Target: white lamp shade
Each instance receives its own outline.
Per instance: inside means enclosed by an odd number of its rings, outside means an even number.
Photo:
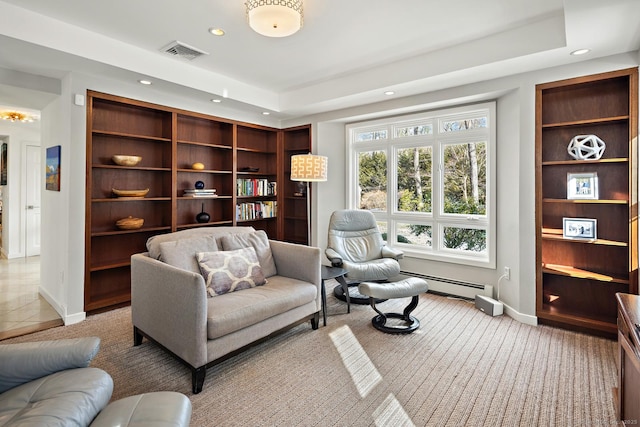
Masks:
[[[303,17],[302,0],[249,0],[245,2],[247,9],[247,17],[250,27],[259,34],[270,37],[285,37],[293,34],[299,30],[303,24]]]
[[[291,157],[291,180],[294,181],[319,182],[327,180],[327,176],[328,158],[325,156],[307,154],[303,155],[295,155]]]

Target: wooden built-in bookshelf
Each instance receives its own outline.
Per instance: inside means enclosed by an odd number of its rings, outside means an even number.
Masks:
[[[638,69],[633,68],[537,85],[536,90],[536,239],[537,287],[536,312],[539,322],[602,335],[615,336],[617,309],[615,294],[619,292],[638,294],[637,186],[638,86]],[[568,144],[576,135],[596,135],[607,145],[600,159],[576,160],[568,152]],[[568,198],[568,174],[597,174],[598,198]],[[596,238],[568,238],[563,233],[563,218],[572,218],[596,220]]]
[[[130,258],[132,254],[146,251],[146,240],[153,235],[197,227],[248,225],[266,231],[269,238],[306,244],[306,198],[294,197],[296,183],[290,182],[288,172],[291,154],[311,152],[311,129],[309,125],[288,129],[279,129],[220,118],[97,92],[89,91],[87,98],[87,157],[85,243],[85,311],[90,312],[126,304],[130,301]],[[238,182],[244,178],[270,182],[275,191],[269,194],[242,195],[238,193]],[[273,216],[245,219],[238,216],[239,205],[258,207],[268,204],[275,212]],[[130,216],[144,219],[143,227],[133,230],[120,230],[115,225],[116,221]],[[188,197],[184,190],[193,189],[196,181],[201,181],[206,189],[216,189],[215,197]],[[141,162],[134,166],[118,166],[111,160],[115,154],[141,156]],[[121,190],[150,189],[144,197],[117,198],[112,192],[113,188]],[[211,216],[207,223],[199,223],[195,216],[203,210]],[[205,169],[197,170],[192,167],[194,163],[202,163]]]

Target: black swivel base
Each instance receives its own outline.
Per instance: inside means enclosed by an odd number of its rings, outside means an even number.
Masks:
[[[370,305],[379,315],[374,317],[372,320],[372,325],[377,329],[383,332],[393,334],[407,334],[411,333],[420,327],[420,323],[419,320],[409,314],[418,306],[418,295],[412,297],[410,304],[405,308],[402,314],[398,313],[382,313],[376,306],[375,298],[370,297]],[[388,318],[401,319],[404,321],[404,325],[396,325],[390,326],[386,325]]]

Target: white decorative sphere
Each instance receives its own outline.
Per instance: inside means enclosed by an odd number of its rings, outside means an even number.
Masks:
[[[606,146],[605,142],[595,135],[577,135],[572,138],[567,149],[569,154],[576,160],[597,160],[601,158],[605,150]]]

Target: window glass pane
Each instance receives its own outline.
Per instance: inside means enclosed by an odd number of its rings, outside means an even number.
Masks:
[[[395,129],[395,137],[403,137],[433,134],[433,125],[429,124],[424,125],[418,125],[396,128]]]
[[[488,124],[487,117],[479,117],[475,118],[471,118],[452,120],[446,120],[441,122],[441,132],[450,132],[463,131],[472,129],[487,128]]]
[[[371,151],[369,152],[361,152],[358,159],[359,165],[359,180],[358,184],[359,196],[359,208],[375,211],[387,210],[387,156],[385,151]]]
[[[387,222],[385,221],[376,221],[378,228],[382,235],[383,240],[386,242],[387,242],[387,229],[388,231]]]
[[[387,130],[378,130],[374,131],[369,131],[357,132],[355,137],[356,142],[372,141],[374,140],[387,139],[388,135]]]
[[[443,180],[444,186],[443,190],[444,200],[443,212],[454,214],[469,214],[486,215],[486,142],[472,142],[467,143],[445,145],[443,151],[444,176]]]
[[[407,212],[423,212],[430,213],[432,210],[432,147],[415,147],[398,150],[397,183],[398,202],[397,207],[398,211]]]
[[[457,228],[459,227],[443,227],[444,232],[443,239],[443,246],[448,249],[452,249],[464,251],[478,252],[478,253],[486,251],[487,243],[487,234],[485,229]]]
[[[396,223],[397,234],[396,239],[397,243],[402,243],[432,248],[432,226],[404,223]]]

